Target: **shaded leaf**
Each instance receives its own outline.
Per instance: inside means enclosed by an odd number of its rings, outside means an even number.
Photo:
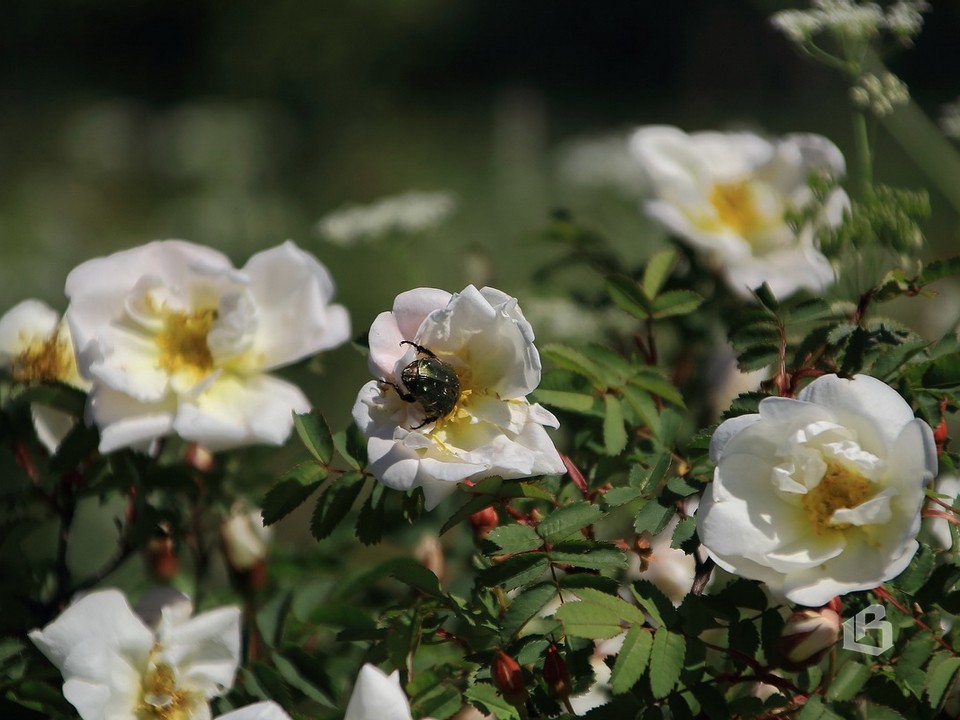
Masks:
[[[620,694],[628,691],[639,679],[647,667],[653,642],[653,634],[646,628],[639,624],[633,624],[628,631],[614,665],[610,681],[613,694]]]
[[[642,281],[642,290],[649,299],[655,299],[671,273],[676,266],[677,254],[672,248],[656,252],[648,261],[644,269]]]
[[[332,460],[334,448],[334,442],[333,437],[324,417],[315,411],[302,414],[294,413],[294,426],[300,438],[308,450],[318,462],[327,466]]]
[[[304,463],[291,469],[267,492],[262,501],[262,517],[265,525],[271,525],[284,517],[304,502],[321,484],[326,477],[328,471],[323,467],[314,463]]]
[[[686,646],[686,641],[683,636],[672,632],[664,627],[660,627],[654,632],[649,661],[651,692],[655,698],[662,699],[668,696],[677,684],[681,674]]]
[[[614,396],[609,394],[604,396],[605,413],[603,427],[604,447],[607,455],[615,456],[622,452],[626,446],[628,438],[624,425],[623,410],[618,399]]]

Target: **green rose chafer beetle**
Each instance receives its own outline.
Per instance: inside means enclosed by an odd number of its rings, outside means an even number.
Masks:
[[[400,378],[402,385],[387,381],[383,381],[394,388],[403,401],[419,403],[426,416],[423,422],[411,429],[416,429],[447,416],[453,411],[460,397],[460,381],[452,365],[440,359],[429,349],[411,341],[402,341],[401,345],[405,344],[413,346],[422,357],[418,357],[402,370]]]

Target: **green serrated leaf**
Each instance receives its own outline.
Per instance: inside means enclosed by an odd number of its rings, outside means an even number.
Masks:
[[[833,308],[820,298],[810,298],[799,303],[790,310],[790,320],[794,323],[800,323],[821,320],[835,315]]]
[[[675,627],[681,618],[668,597],[649,580],[641,579],[633,583],[630,589],[637,602],[658,626]]]
[[[529,553],[510,557],[480,572],[479,579],[482,584],[490,587],[501,584],[507,591],[540,579],[549,567],[549,561],[545,553]]]
[[[592,383],[597,389],[602,390],[606,388],[607,384],[604,379],[604,373],[601,367],[581,352],[570,347],[557,344],[548,344],[541,349],[540,354],[558,367],[568,370],[584,377]]]
[[[677,260],[677,252],[671,248],[655,253],[648,261],[644,269],[642,281],[642,289],[648,299],[655,299],[676,266]]]
[[[949,277],[960,275],[960,256],[935,260],[927,264],[917,279],[918,284],[925,285]]]
[[[557,611],[556,616],[563,624],[565,632],[572,636],[594,639],[611,638],[622,632],[624,624],[644,624],[644,616],[637,608],[617,597],[595,590],[584,588],[574,591],[581,601],[564,603]]]
[[[696,532],[696,521],[694,517],[687,517],[680,521],[677,525],[672,535],[670,547],[681,549],[685,548],[693,539]]]
[[[869,666],[859,662],[851,661],[841,666],[829,688],[826,699],[833,701],[848,701],[853,699],[861,690],[873,674]]]
[[[512,524],[494,528],[489,534],[487,539],[498,546],[501,550],[500,554],[515,554],[537,549],[543,545],[543,540],[531,526],[517,524]]]
[[[960,658],[945,653],[937,653],[931,661],[926,678],[925,689],[931,707],[939,708],[948,689],[952,686],[960,668]]]
[[[914,636],[903,649],[895,670],[895,675],[900,684],[910,690],[919,699],[923,692],[926,675],[923,668],[930,658],[936,645],[934,638],[929,633],[921,633]]]
[[[439,534],[442,535],[474,514],[498,502],[498,498],[484,495],[470,497],[466,503],[456,510],[452,516],[444,523],[440,530]]]
[[[609,490],[603,494],[603,502],[609,508],[619,507],[640,498],[642,494],[638,488],[632,487],[617,487]]]
[[[931,363],[922,376],[922,387],[934,389],[950,389],[960,387],[960,353],[953,353],[939,357]]]
[[[644,505],[635,516],[634,527],[637,533],[647,532],[651,535],[657,535],[664,529],[669,521],[676,513],[676,507],[672,505],[664,505],[656,500],[651,500]]]
[[[600,519],[604,514],[600,507],[585,501],[576,501],[564,506],[553,512],[542,520],[537,527],[538,534],[548,541],[554,542],[565,538]]]
[[[321,485],[327,474],[326,468],[314,463],[304,463],[289,470],[265,495],[262,502],[262,517],[265,525],[270,525],[280,520],[308,499],[311,494]]]
[[[332,460],[334,448],[334,442],[332,434],[323,416],[315,411],[302,414],[294,413],[294,426],[300,438],[308,450],[318,462],[327,466]]]
[[[760,287],[756,288],[751,291],[754,297],[762,308],[770,312],[775,314],[779,308],[779,304],[772,291],[767,283],[763,283]]]
[[[658,396],[671,403],[681,408],[686,407],[683,398],[676,386],[657,372],[646,368],[640,368],[637,373],[631,378],[630,383],[653,394]]]
[[[661,433],[661,423],[656,404],[650,394],[641,388],[630,385],[626,385],[620,389],[624,399],[636,413],[645,425],[655,437],[659,437]]]
[[[357,472],[349,472],[338,478],[318,499],[312,517],[310,525],[311,532],[316,540],[320,540],[330,535],[333,531],[344,519],[356,500],[364,484],[364,476]]]
[[[372,491],[360,508],[355,530],[356,537],[365,545],[379,544],[383,534],[387,495],[384,486],[378,482],[373,484]]]
[[[628,439],[627,433],[624,426],[623,410],[618,399],[614,395],[604,395],[604,403],[605,411],[603,427],[604,447],[607,455],[614,456],[619,454],[625,449]]]
[[[567,542],[556,544],[548,553],[551,561],[556,564],[565,565],[586,569],[605,570],[626,569],[627,561],[623,551],[613,546],[602,543],[585,543]]]
[[[643,674],[647,667],[653,642],[653,635],[648,629],[638,624],[631,626],[626,635],[624,641],[613,668],[610,681],[613,694],[621,694],[630,690]]]
[[[445,596],[439,585],[439,580],[433,572],[420,563],[410,558],[397,558],[386,563],[381,567],[389,575],[417,590],[431,596],[438,597]]]
[[[545,604],[557,596],[557,588],[551,583],[541,583],[527,589],[512,599],[500,622],[500,637],[507,642],[520,632],[527,623],[538,614]]]
[[[566,411],[592,415],[596,413],[596,400],[594,396],[580,393],[556,390],[539,389],[532,395],[535,401]]]
[[[749,347],[738,355],[737,360],[738,368],[743,372],[751,372],[769,367],[777,363],[779,359],[779,350],[765,345]]]
[[[652,315],[653,309],[651,301],[645,294],[641,286],[632,279],[625,276],[615,276],[607,279],[606,285],[608,293],[615,304],[629,314],[639,319],[646,319]]]
[[[520,720],[520,716],[516,708],[501,697],[493,685],[486,683],[476,683],[465,691],[464,696],[476,707],[485,714],[492,714],[499,720]]]
[[[649,659],[651,692],[655,698],[660,699],[666,698],[676,686],[681,674],[686,647],[685,637],[660,626],[654,633]]]
[[[926,582],[930,577],[936,565],[936,553],[926,545],[921,545],[919,550],[904,571],[896,577],[895,584],[901,591],[909,595],[914,595]]]
[[[672,290],[660,294],[653,303],[653,317],[657,319],[688,314],[693,312],[704,302],[704,298],[697,293],[689,290]]]
[[[753,656],[756,652],[760,643],[760,635],[756,625],[752,620],[742,620],[731,625],[728,630],[728,646],[749,656]]]

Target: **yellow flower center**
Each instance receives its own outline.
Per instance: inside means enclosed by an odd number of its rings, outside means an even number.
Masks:
[[[159,663],[150,670],[144,682],[141,702],[137,709],[137,720],[189,720],[197,706],[203,699],[200,693],[177,688],[176,673],[173,667],[166,663]]]
[[[710,196],[710,202],[716,212],[721,224],[734,230],[743,237],[747,237],[754,233],[762,225],[762,219],[756,207],[752,190],[746,181],[726,184],[718,184],[713,187]]]
[[[26,383],[31,382],[56,381],[69,382],[75,373],[75,362],[72,349],[55,332],[51,337],[44,341],[31,344],[13,359],[11,370],[14,381]]]
[[[209,308],[188,313],[163,310],[165,323],[164,328],[154,339],[160,351],[160,364],[162,368],[172,373],[182,370],[192,370],[200,374],[206,374],[214,368],[214,360],[207,344],[207,336],[217,318],[217,309]]]
[[[803,496],[802,504],[818,535],[829,529],[840,530],[848,528],[849,524],[831,522],[835,510],[855,508],[875,495],[875,488],[871,482],[858,473],[838,464],[828,463],[826,472],[818,485]]]

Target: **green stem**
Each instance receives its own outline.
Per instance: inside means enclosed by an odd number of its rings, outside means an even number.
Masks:
[[[866,117],[863,111],[855,110],[853,117],[854,142],[856,150],[861,197],[866,199],[873,191],[873,163]]]

